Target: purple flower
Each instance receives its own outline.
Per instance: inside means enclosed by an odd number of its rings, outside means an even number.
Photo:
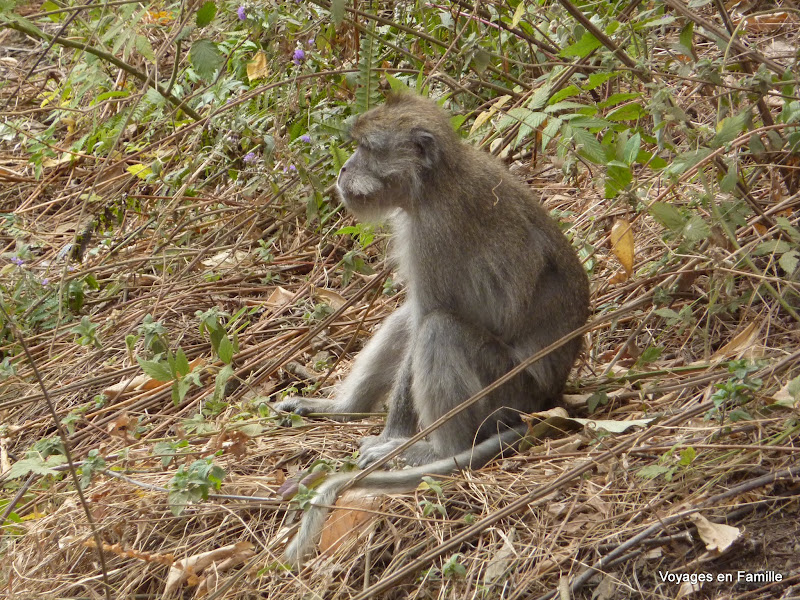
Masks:
[[[253,164],[257,162],[258,158],[256,154],[252,152],[248,152],[243,158],[243,162],[246,164]]]
[[[305,52],[301,49],[299,48],[294,51],[293,56],[293,62],[297,65],[299,65],[305,58]]]
[[[239,20],[244,21],[247,17],[246,13],[246,9],[244,6],[240,6],[237,10],[237,15]]]
[[[11,262],[17,266],[21,266],[24,264],[24,260],[17,256],[15,256],[11,258]]]
[[[284,166],[283,171],[284,173],[291,172],[296,172],[296,167],[294,164],[290,164],[288,167]]]
[[[313,46],[315,42],[315,37],[311,37],[307,42],[308,46]]]
[[[47,278],[45,278],[41,280],[41,284],[42,286],[46,286],[49,285],[49,279]]]
[[[311,136],[307,134],[305,134],[299,137],[300,140],[306,143],[311,143]]]

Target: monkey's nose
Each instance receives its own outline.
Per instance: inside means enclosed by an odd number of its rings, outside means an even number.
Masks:
[[[346,166],[342,166],[340,170],[340,173],[344,173],[346,170]]]

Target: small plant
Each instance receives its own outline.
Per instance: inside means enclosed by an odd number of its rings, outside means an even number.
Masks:
[[[79,482],[81,489],[87,489],[95,472],[100,472],[106,469],[106,463],[104,457],[96,450],[90,450],[81,467]]]
[[[175,475],[169,483],[169,489],[168,498],[171,510],[174,515],[178,516],[184,511],[188,504],[198,502],[202,500],[207,500],[211,491],[220,489],[222,481],[226,475],[225,471],[220,467],[214,464],[211,459],[200,459],[187,466],[181,465]]]
[[[102,346],[97,331],[98,325],[91,322],[88,316],[84,316],[79,324],[72,328],[70,332],[75,334],[79,337],[75,340],[79,345],[86,346],[91,345],[96,348],[101,348]]]
[[[463,579],[466,575],[466,568],[461,561],[463,557],[459,552],[450,557],[442,567],[442,574],[444,578],[453,579]]]
[[[705,416],[708,420],[716,418],[723,423],[727,417],[730,422],[752,419],[750,415],[741,406],[753,399],[753,393],[761,388],[763,383],[760,378],[751,378],[750,374],[758,370],[759,366],[746,360],[728,362],[728,370],[733,376],[723,383],[714,384],[717,390],[711,397],[715,407],[708,411]]]

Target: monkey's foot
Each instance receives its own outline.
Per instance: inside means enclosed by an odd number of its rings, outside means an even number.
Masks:
[[[405,442],[408,438],[392,438],[388,439],[380,436],[369,436],[362,439],[360,445],[360,455],[358,461],[358,466],[362,469],[375,462]]]

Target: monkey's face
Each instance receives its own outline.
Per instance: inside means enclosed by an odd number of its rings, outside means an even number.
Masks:
[[[433,136],[429,132],[416,128],[410,131],[372,131],[358,139],[358,148],[343,166],[338,176],[337,187],[346,207],[360,219],[370,221],[380,220],[396,209],[413,211],[426,173],[432,168]]]

